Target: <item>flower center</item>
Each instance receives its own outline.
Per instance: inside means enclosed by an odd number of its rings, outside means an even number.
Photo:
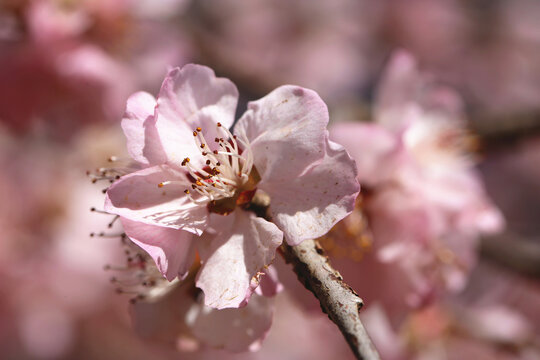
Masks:
[[[256,184],[260,181],[260,177],[253,163],[253,154],[248,140],[245,134],[234,135],[218,121],[217,126],[217,137],[213,140],[217,145],[217,150],[211,150],[201,128],[197,127],[193,132],[195,142],[204,160],[204,166],[194,165],[189,158],[185,158],[181,165],[187,169],[192,184],[190,189],[186,189],[184,192],[192,202],[198,205],[206,205],[210,212],[226,215],[233,211],[236,206],[241,206],[249,203],[256,192]],[[159,183],[159,187],[167,186],[168,182]]]

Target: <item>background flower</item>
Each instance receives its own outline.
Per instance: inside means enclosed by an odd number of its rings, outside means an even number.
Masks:
[[[365,191],[357,207],[382,215],[375,217],[355,210],[322,241],[336,267],[365,300],[365,321],[384,358],[537,358],[537,330],[538,222],[538,68],[538,3],[533,0],[507,0],[483,2],[409,0],[359,1],[278,1],[268,2],[211,1],[5,0],[0,3],[0,197],[0,278],[0,350],[3,357],[21,359],[87,359],[264,358],[319,359],[351,357],[350,352],[311,294],[304,289],[278,255],[274,261],[285,290],[274,298],[274,322],[258,353],[230,353],[193,342],[193,336],[180,336],[177,345],[143,339],[135,335],[127,309],[133,294],[114,295],[119,285],[116,272],[102,270],[105,265],[125,267],[128,255],[116,228],[108,229],[112,217],[99,213],[108,179],[92,182],[84,173],[100,174],[100,167],[131,167],[119,124],[129,95],[137,90],[156,94],[169,69],[192,61],[211,66],[220,77],[230,78],[240,87],[237,114],[230,112],[231,120],[240,117],[248,102],[262,97],[278,86],[292,84],[314,89],[328,106],[331,121],[357,122],[350,129],[363,127],[361,135],[350,130],[349,151],[363,145],[356,158]],[[392,53],[399,47],[413,55],[422,74],[404,70],[391,85],[385,70]],[[406,262],[381,262],[375,255],[382,251],[376,233],[391,240],[407,233],[407,246],[388,247],[384,253],[387,260],[407,251]],[[485,232],[498,223],[491,201],[503,212],[508,228],[495,237]],[[426,247],[434,235],[456,255]],[[400,185],[380,191],[366,191],[374,184],[387,183],[391,177]],[[413,301],[424,307],[410,309],[410,290],[428,289]],[[502,329],[516,329],[507,333],[489,332],[493,320]],[[453,261],[441,267],[432,261],[460,259],[457,269]],[[386,118],[384,126],[359,121]],[[456,126],[440,127],[446,120],[451,118]],[[383,96],[381,86],[395,90]],[[396,130],[391,123],[408,125]]]

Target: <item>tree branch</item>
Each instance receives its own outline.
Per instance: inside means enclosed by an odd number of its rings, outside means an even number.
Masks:
[[[500,264],[528,276],[535,277],[540,277],[540,243],[534,240],[528,240],[510,232],[506,232],[501,234],[488,237],[482,239],[480,250],[481,255],[495,261]]]
[[[339,328],[357,359],[371,360],[380,358],[367,333],[359,317],[359,310],[363,305],[363,301],[350,286],[343,282],[343,278],[330,264],[322,249],[316,240],[307,240],[296,246],[292,247],[284,242],[281,248],[286,262],[292,264],[295,272],[302,284],[316,296],[320,303],[322,309]]]
[[[371,341],[359,317],[359,311],[363,305],[363,301],[350,286],[345,283],[339,272],[332,267],[327,256],[317,240],[306,240],[296,246],[289,246],[285,240],[279,249],[287,263],[291,263],[299,280],[308,290],[312,292],[319,301],[323,311],[339,328],[357,359],[362,360],[380,360],[379,355]],[[247,210],[253,211],[256,215],[272,221],[268,209],[270,202],[270,198],[261,192],[257,192],[251,202]]]

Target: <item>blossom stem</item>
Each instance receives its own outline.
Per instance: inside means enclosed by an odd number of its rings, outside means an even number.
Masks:
[[[316,240],[306,240],[296,246],[290,246],[284,242],[281,247],[282,253],[287,263],[291,263],[298,278],[307,289],[312,292],[319,301],[322,309],[338,327],[342,333],[357,359],[369,360],[380,359],[379,355],[371,341],[359,317],[359,312],[363,304],[362,300],[351,287],[344,282],[342,276],[331,265],[328,258],[319,244]]]

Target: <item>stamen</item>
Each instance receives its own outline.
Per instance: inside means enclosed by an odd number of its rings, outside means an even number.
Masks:
[[[112,221],[107,225],[109,227],[107,228],[112,228],[114,224],[116,221],[117,220],[118,220],[120,216],[119,215],[115,215]]]
[[[217,123],[217,135],[214,140],[218,145],[218,149],[209,151],[209,144],[206,140],[202,128],[198,127],[193,131],[194,141],[204,159],[200,166],[198,162],[194,163],[187,157],[180,164],[186,167],[187,173],[194,179],[190,189],[185,189],[184,193],[194,207],[225,198],[232,197],[241,186],[249,181],[249,175],[253,166],[253,156],[246,134],[234,135],[220,123]],[[182,209],[151,215],[155,219],[162,222],[169,221],[173,222],[174,214],[189,216],[189,208],[182,206]],[[159,189],[172,183],[179,183],[179,181],[167,180],[158,184]],[[243,146],[241,151],[240,144]]]

